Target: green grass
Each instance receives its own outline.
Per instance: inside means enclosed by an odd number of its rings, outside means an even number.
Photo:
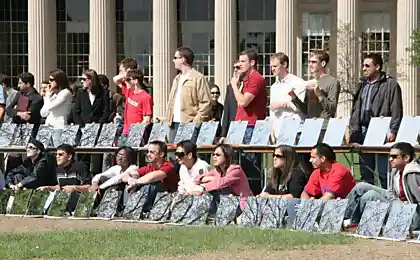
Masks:
[[[0,235],[0,251],[3,259],[26,259],[30,258],[55,259],[112,259],[118,257],[129,257],[190,255],[202,252],[231,252],[241,249],[280,250],[306,247],[323,244],[342,244],[351,243],[355,239],[341,235],[330,235],[289,231],[284,229],[271,230],[236,228],[232,227],[224,228],[199,227],[201,228],[176,227],[172,228],[146,229],[113,229],[34,233],[12,233]]]

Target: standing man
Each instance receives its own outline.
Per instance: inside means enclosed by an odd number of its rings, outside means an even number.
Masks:
[[[270,62],[271,71],[276,78],[276,82],[270,87],[270,103],[269,107],[270,111],[270,117],[272,120],[290,118],[296,119],[302,121],[304,116],[300,108],[293,103],[291,95],[288,93],[293,93],[293,97],[298,98],[303,98],[305,94],[305,81],[302,79],[288,72],[289,62],[289,57],[285,54],[281,52],[278,52],[271,57]],[[276,138],[279,133],[275,133]]]
[[[179,47],[175,53],[173,59],[174,67],[181,72],[174,78],[168,101],[167,119],[171,128],[170,141],[173,141],[174,138],[180,123],[185,123],[192,122],[199,123],[209,121],[211,118],[211,98],[210,89],[207,80],[204,75],[192,68],[194,57],[192,49],[185,47]]]
[[[256,51],[252,50],[247,50],[239,53],[239,72],[245,75],[241,84],[239,75],[234,75],[231,80],[231,85],[235,99],[238,105],[235,121],[248,121],[248,124],[243,141],[244,144],[249,144],[251,140],[253,131],[257,120],[264,120],[266,116],[267,93],[265,80],[257,70],[256,71],[257,65],[258,55]],[[242,154],[241,165],[248,177],[255,178],[261,178],[261,154],[253,153]],[[259,194],[261,191],[261,187],[260,182],[256,182],[255,185],[250,185],[254,194]]]
[[[230,125],[231,122],[235,120],[238,105],[233,92],[232,86],[229,84],[226,89],[226,93],[225,97],[223,113],[221,125],[222,125],[219,143],[223,143],[227,135]],[[244,76],[240,76],[240,67],[239,60],[236,60],[233,66],[233,75],[239,77],[239,81],[242,82]]]
[[[360,81],[356,101],[353,110],[353,114],[350,121],[350,132],[351,130],[350,142],[355,143],[362,144],[366,135],[371,117],[391,117],[390,129],[387,135],[387,142],[394,142],[403,116],[402,94],[400,86],[396,80],[387,75],[382,70],[383,62],[382,57],[376,54],[369,54],[364,58],[363,67],[364,76]],[[360,168],[362,180],[370,184],[374,184],[374,174],[376,163],[374,154],[366,154],[360,153]],[[378,168],[379,176],[382,188],[387,189],[387,181],[388,163],[387,156],[378,154]]]
[[[307,118],[319,118],[321,117],[326,119],[335,117],[337,106],[340,90],[340,84],[336,78],[326,73],[326,67],[329,61],[329,56],[327,52],[320,50],[312,51],[309,57],[309,70],[311,74],[316,80],[310,81],[307,86],[305,96],[303,101],[297,96],[292,94],[292,101]]]
[[[19,97],[14,100],[7,108],[6,111],[7,115],[12,118],[12,122],[18,124],[26,124],[24,123],[35,124],[32,132],[32,136],[34,139],[36,134],[41,123],[41,118],[40,111],[44,103],[41,96],[34,87],[34,75],[27,72],[25,72],[19,75],[19,81],[18,83],[20,91]]]

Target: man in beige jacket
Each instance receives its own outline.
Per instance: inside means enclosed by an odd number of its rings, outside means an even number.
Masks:
[[[207,80],[204,75],[192,68],[194,57],[193,51],[187,47],[179,47],[173,56],[174,67],[181,72],[174,78],[168,102],[167,118],[171,129],[170,140],[172,142],[180,123],[185,123],[192,122],[199,123],[211,120],[210,119],[211,109],[211,100],[210,89]]]

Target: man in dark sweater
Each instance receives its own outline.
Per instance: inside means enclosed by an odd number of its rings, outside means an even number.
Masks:
[[[232,86],[229,84],[227,87],[226,92],[223,113],[221,125],[221,132],[220,136],[219,143],[223,143],[227,135],[230,125],[231,122],[235,120],[238,105],[233,92]],[[239,71],[240,67],[239,66],[239,61],[235,61],[233,69],[233,73],[236,75]]]

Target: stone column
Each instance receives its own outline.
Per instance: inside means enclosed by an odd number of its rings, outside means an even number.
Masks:
[[[177,46],[177,30],[176,1],[170,0],[153,0],[153,95],[154,107],[153,111],[154,117],[165,118],[169,93],[171,88],[172,82],[175,75],[175,71],[172,60]]]
[[[403,104],[404,115],[414,116],[419,115],[420,111],[419,87],[419,72],[417,67],[410,65],[410,57],[411,53],[406,49],[411,47],[411,36],[414,30],[418,28],[419,18],[419,4],[417,0],[398,0],[397,5],[397,32],[393,35],[398,35],[397,40],[397,50],[396,54],[397,60],[397,70],[398,80],[402,90]]]
[[[38,90],[43,80],[47,80],[49,72],[57,67],[57,50],[56,7],[56,0],[28,0],[28,71],[32,73],[35,78],[35,86]]]
[[[116,86],[112,82],[112,78],[116,75],[117,71],[116,50],[116,5],[115,0],[90,0],[89,13],[90,11],[89,22],[89,68],[94,70],[99,74],[105,74],[110,80],[111,86],[111,90],[116,91]]]
[[[236,45],[237,41],[236,24],[236,0],[215,0],[215,20],[214,24],[215,28],[215,35],[214,39],[215,47],[214,51],[215,61],[214,67],[215,75],[215,84],[219,86],[221,91],[220,101],[223,102],[225,97],[226,87],[229,83],[232,76],[232,67],[237,55]]]
[[[346,116],[350,116],[353,103],[352,100],[352,95],[355,91],[356,84],[359,76],[360,64],[358,49],[359,47],[358,12],[359,0],[337,0],[337,78],[339,79],[341,86],[341,92],[337,109],[337,117]]]
[[[297,57],[296,53],[297,41],[297,34],[298,26],[296,26],[298,21],[297,16],[297,0],[277,0],[276,3],[276,52],[282,52],[289,56],[289,72],[295,74],[296,72]]]

